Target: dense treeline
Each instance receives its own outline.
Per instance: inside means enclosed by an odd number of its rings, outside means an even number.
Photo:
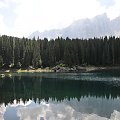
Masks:
[[[120,38],[110,37],[105,37],[89,39],[88,40],[84,39],[72,39],[68,38],[64,39],[59,37],[54,40],[49,40],[49,42],[47,38],[45,38],[42,40],[38,38],[37,40],[33,39],[22,38],[18,38],[4,35],[0,37],[0,68],[10,68],[8,67],[15,68],[26,68],[30,66],[32,66],[36,68],[41,67],[54,66],[58,64],[62,63],[69,66],[80,65],[93,65],[97,66],[120,65]]]

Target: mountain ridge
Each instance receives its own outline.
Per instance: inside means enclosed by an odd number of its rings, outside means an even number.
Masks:
[[[108,18],[106,13],[103,13],[105,14],[95,16],[95,17],[91,19],[85,18],[87,19],[82,19],[75,21],[67,27],[62,29],[55,29],[49,30],[42,32],[37,31],[32,33],[32,34],[28,37],[32,39],[33,37],[37,38],[39,37],[41,39],[45,38],[45,37],[50,39],[54,39],[59,36],[60,37],[67,38],[65,37],[74,38],[91,38],[95,37],[110,36],[119,36],[120,34],[120,16],[119,16],[112,20],[109,19],[111,18]]]

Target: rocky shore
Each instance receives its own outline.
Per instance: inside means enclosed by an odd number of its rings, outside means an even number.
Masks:
[[[57,73],[61,72],[60,73],[64,72],[62,73],[67,72],[91,72],[95,71],[108,70],[120,69],[120,67],[118,66],[113,66],[109,67],[111,66],[103,67],[89,66],[83,66],[85,67],[81,66],[72,66],[74,67],[61,66],[57,65],[57,66],[51,68],[49,67],[44,68],[32,69],[34,68],[30,69],[32,68],[26,69],[11,69],[5,70],[7,69],[1,69],[0,71],[0,75],[3,76],[5,75],[3,74],[16,73],[27,73],[28,71],[28,73],[43,72],[59,72]]]
[[[77,66],[70,67],[66,67],[56,66],[51,69],[55,72],[85,72],[87,70],[83,67]]]
[[[105,70],[116,69],[120,69],[120,67],[119,66],[115,66],[109,67],[111,66],[103,67],[90,66],[86,66],[84,67],[80,66],[66,67],[56,66],[51,69],[55,72],[87,72],[98,71]]]

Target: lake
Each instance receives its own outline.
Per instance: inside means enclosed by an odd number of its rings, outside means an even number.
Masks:
[[[0,78],[0,120],[119,120],[120,118],[120,70],[110,70],[108,71],[95,72],[85,73],[12,73],[12,76],[8,77]]]

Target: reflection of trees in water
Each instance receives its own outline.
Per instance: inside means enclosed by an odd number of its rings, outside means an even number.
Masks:
[[[120,82],[115,82],[117,83],[106,81],[108,82],[102,81],[82,81],[76,80],[78,81],[73,80],[69,80],[55,79],[51,78],[53,79],[42,77],[36,77],[22,76],[20,77],[16,76],[11,78],[6,77],[0,80],[0,103],[3,103],[8,104],[9,102],[13,102],[15,98],[18,102],[19,102],[21,98],[24,102],[29,100],[30,99],[34,99],[32,100],[36,101],[38,97],[39,101],[44,98],[47,102],[48,101],[50,97],[52,100],[56,100],[61,101],[65,99],[65,98],[69,100],[71,98],[77,98],[79,101],[81,97],[89,96],[107,98],[107,99],[111,98],[113,99],[118,97],[119,95],[120,97],[120,86],[117,84],[120,84]]]

